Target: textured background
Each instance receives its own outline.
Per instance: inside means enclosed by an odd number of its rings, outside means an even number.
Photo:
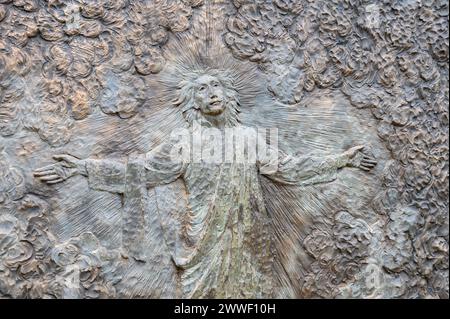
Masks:
[[[273,228],[278,258],[275,263],[278,296],[294,298],[448,298],[448,49],[448,1],[430,0],[379,1],[361,0],[236,0],[232,1],[206,0],[0,0],[0,297],[77,297],[84,298],[117,297],[165,298],[176,296],[176,272],[163,241],[165,220],[159,220],[156,212],[147,215],[145,245],[148,259],[144,264],[124,259],[119,255],[122,199],[117,195],[90,190],[84,177],[76,177],[52,187],[36,182],[31,171],[52,162],[53,154],[68,153],[81,158],[118,158],[151,150],[175,128],[185,125],[179,110],[172,105],[178,81],[191,69],[222,68],[232,72],[242,101],[242,123],[280,129],[282,149],[288,152],[328,154],[342,151],[355,144],[369,145],[379,164],[369,174],[347,169],[331,184],[301,188],[280,186],[264,179],[262,185]],[[81,269],[80,276],[74,279],[74,270]],[[155,188],[153,196],[165,189]],[[73,280],[82,284],[73,289]]]

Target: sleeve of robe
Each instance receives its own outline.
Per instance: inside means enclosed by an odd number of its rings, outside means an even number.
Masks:
[[[90,188],[107,192],[125,194],[127,181],[130,177],[130,174],[136,174],[135,170],[131,168],[140,166],[144,169],[139,173],[141,181],[148,187],[153,187],[157,185],[170,183],[180,177],[186,168],[186,164],[180,154],[184,146],[179,144],[178,140],[173,140],[162,144],[146,154],[135,157],[131,162],[130,158],[123,160],[97,159],[89,159],[85,160],[86,166],[86,170],[85,174],[88,178]]]
[[[106,191],[113,193],[119,193],[123,194],[125,192],[126,170],[127,166],[125,161],[105,159],[85,159],[86,170],[85,175],[87,175],[88,180],[90,188],[97,190]]]
[[[260,173],[266,176],[272,180],[284,184],[305,186],[314,184],[330,182],[336,179],[338,170],[346,165],[347,161],[344,155],[316,156],[307,155],[303,156],[292,156],[284,153],[269,146],[266,146],[266,151],[264,155],[259,157],[258,161]]]

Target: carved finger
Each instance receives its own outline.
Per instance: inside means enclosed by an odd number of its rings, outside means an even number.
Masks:
[[[50,181],[61,178],[59,175],[54,174],[52,175],[47,175],[39,178],[39,180],[44,181]]]
[[[377,164],[377,161],[374,160],[366,159],[363,158],[361,161],[362,163],[375,164],[373,165]]]
[[[42,171],[34,171],[33,174],[35,177],[39,177],[51,175],[56,174],[56,173],[55,169],[48,169],[50,170]]]
[[[376,159],[371,156],[365,155],[363,158],[363,160],[371,161],[376,162]]]
[[[54,182],[62,178],[55,178],[57,179],[45,180],[38,180],[42,183],[49,184]]]
[[[53,164],[49,165],[47,165],[47,166],[35,169],[34,172],[40,172],[47,171],[53,169],[54,169],[55,165]]]
[[[362,170],[369,171],[373,168],[373,166],[369,167],[370,166],[361,165],[360,167]]]
[[[45,182],[48,184],[54,184],[59,183],[65,180],[61,178],[58,178],[58,179],[50,181]]]

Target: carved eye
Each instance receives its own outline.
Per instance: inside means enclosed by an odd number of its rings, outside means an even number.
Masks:
[[[205,90],[205,86],[200,86],[199,89],[199,91],[204,91]]]
[[[218,87],[219,85],[216,81],[213,85],[214,87]]]

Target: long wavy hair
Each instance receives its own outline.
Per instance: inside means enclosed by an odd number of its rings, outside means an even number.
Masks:
[[[192,72],[186,75],[187,79],[181,81],[178,86],[179,92],[178,98],[172,103],[176,106],[180,107],[185,120],[192,126],[195,121],[197,121],[202,124],[209,123],[200,110],[200,108],[195,102],[194,96],[196,88],[195,80],[203,75],[209,75],[215,77],[220,82],[224,89],[225,105],[225,109],[222,115],[225,121],[225,125],[231,127],[239,124],[239,113],[240,101],[239,103],[238,93],[234,87],[233,79],[231,75],[225,71],[216,69],[207,69],[207,70]]]

